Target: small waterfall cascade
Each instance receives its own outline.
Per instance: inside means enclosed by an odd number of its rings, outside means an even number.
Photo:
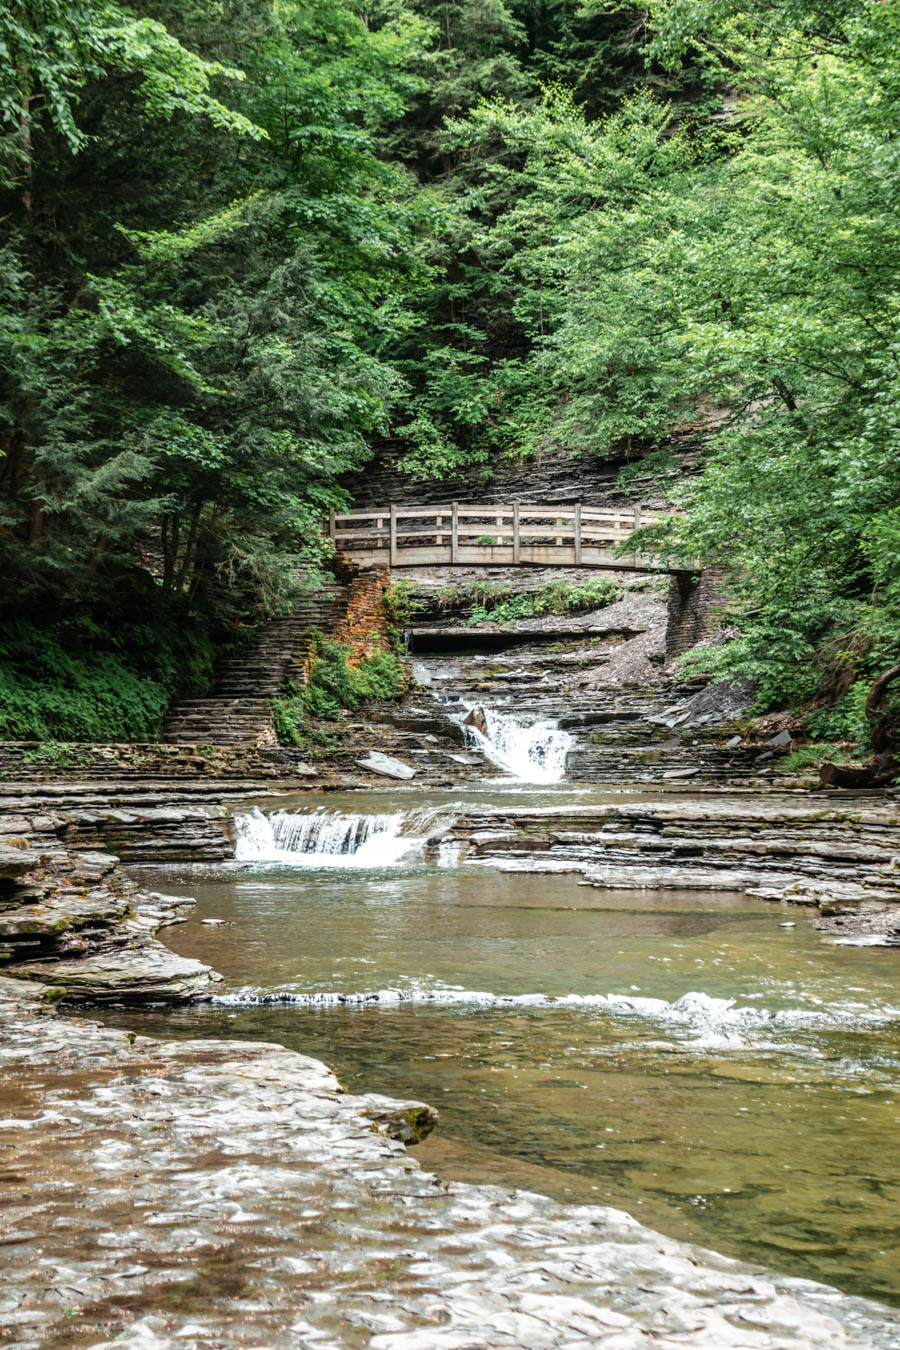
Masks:
[[[433,810],[371,814],[335,812],[322,809],[313,812],[281,811],[269,813],[254,809],[235,816],[235,859],[242,862],[275,862],[310,868],[334,867],[365,868],[391,867],[410,855],[423,852],[426,833],[436,814]]]
[[[484,715],[485,733],[474,726],[462,723],[469,744],[517,780],[529,783],[551,783],[563,780],[568,752],[574,745],[574,738],[553,719],[530,721],[524,716],[498,711],[480,704],[466,703],[466,713],[478,708]]]

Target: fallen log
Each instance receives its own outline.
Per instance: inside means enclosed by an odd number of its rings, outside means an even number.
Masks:
[[[820,767],[820,786],[825,787],[852,788],[878,788],[887,786],[900,777],[900,761],[892,755],[877,755],[867,762],[855,763],[844,763],[824,762]]]

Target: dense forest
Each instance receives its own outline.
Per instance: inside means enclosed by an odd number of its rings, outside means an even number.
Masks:
[[[701,650],[693,664],[759,681],[758,707],[804,707],[810,734],[830,740],[860,736],[871,675],[900,659],[900,0],[658,0],[646,5],[585,0],[141,0],[15,0],[0,13],[0,376],[1,734],[8,737],[124,739],[154,736],[171,695],[205,687],[216,652],[317,574],[321,516],[343,501],[338,475],[364,463],[378,437],[392,436],[413,479],[551,450],[600,457],[626,445],[658,474],[682,510],[667,526],[645,530],[644,546],[729,569],[733,642]],[[682,483],[666,453],[673,432],[690,423],[703,429],[703,465]]]

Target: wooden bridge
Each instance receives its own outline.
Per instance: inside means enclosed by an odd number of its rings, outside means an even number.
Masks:
[[[480,566],[573,566],[623,571],[657,572],[674,570],[651,557],[634,554],[617,557],[612,551],[637,529],[661,519],[662,514],[635,509],[598,509],[577,504],[570,506],[525,503],[479,505],[456,503],[423,507],[395,506],[330,516],[328,532],[337,549],[362,565],[389,565],[393,568],[451,565]]]

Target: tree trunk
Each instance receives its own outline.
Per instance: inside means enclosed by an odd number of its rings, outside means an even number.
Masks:
[[[900,665],[896,665],[881,674],[872,685],[865,703],[865,714],[869,723],[873,755],[866,763],[848,764],[822,763],[820,770],[820,786],[874,788],[887,786],[900,776],[900,740],[896,727],[896,718],[888,711],[881,711],[887,690],[891,683],[900,677]]]
[[[898,738],[893,726],[891,715],[879,712],[889,685],[900,676],[900,665],[896,665],[880,675],[872,685],[865,706],[865,714],[870,724],[870,734],[874,755],[878,755],[898,750]]]
[[[841,764],[826,762],[820,766],[820,786],[843,788],[878,788],[887,786],[900,775],[900,762],[893,755],[880,755],[865,763]]]

